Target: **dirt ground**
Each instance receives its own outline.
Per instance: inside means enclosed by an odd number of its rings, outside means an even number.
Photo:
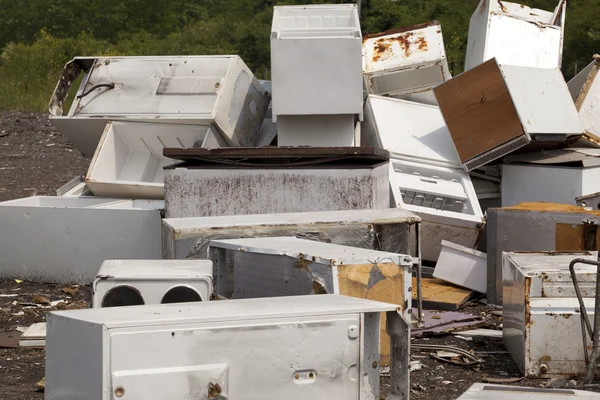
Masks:
[[[0,201],[35,195],[55,195],[55,190],[76,176],[85,172],[89,163],[51,126],[46,114],[0,112]],[[476,352],[486,363],[475,368],[452,365],[432,359],[428,353],[413,351],[411,358],[422,363],[424,367],[411,373],[411,399],[456,399],[475,382],[481,382],[485,377],[498,378],[520,377],[520,373],[499,339],[478,339],[468,341],[450,336],[430,338],[416,339],[411,343],[449,345]],[[18,282],[14,280],[0,281],[0,342],[2,333],[15,332],[18,327],[26,327],[36,322],[43,322],[46,312],[56,309],[84,307],[90,293],[88,287],[79,287],[74,295],[67,294],[62,289],[74,289],[69,285],[64,285]],[[43,399],[43,393],[35,391],[35,384],[44,377],[44,349],[17,348],[0,348],[0,400]],[[463,311],[487,317],[487,328],[499,329],[501,319],[492,313],[493,307],[478,305],[466,307]],[[536,387],[546,387],[550,382],[546,380],[522,380],[518,385]],[[46,297],[41,301],[62,302],[54,306],[34,303],[41,300],[41,296]],[[383,377],[382,395],[386,392],[387,380]]]

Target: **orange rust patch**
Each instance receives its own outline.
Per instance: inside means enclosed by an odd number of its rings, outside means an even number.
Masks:
[[[579,213],[583,213],[593,215],[600,216],[600,210],[587,211],[583,207],[557,203],[543,202],[526,202],[513,206],[507,207],[503,207],[500,209],[507,210],[520,210],[527,211],[550,212],[558,212]]]

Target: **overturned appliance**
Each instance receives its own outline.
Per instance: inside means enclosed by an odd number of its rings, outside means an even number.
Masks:
[[[407,210],[397,209],[378,209],[289,213],[244,215],[192,218],[170,218],[162,220],[163,259],[206,259],[210,240],[259,237],[292,236],[336,244],[403,254],[409,254],[412,241],[416,239],[411,233],[411,229],[415,229],[422,219]]]
[[[441,26],[437,21],[366,36],[363,41],[362,50],[363,73],[367,94],[387,95],[428,104],[436,104],[436,100],[432,90],[436,85],[451,79],[442,35]]]
[[[449,131],[461,161],[466,170],[472,170],[508,154],[532,142],[555,145],[568,139],[581,137],[584,130],[562,74],[559,68],[550,69],[504,65],[499,65],[496,59],[492,59],[434,88],[434,92]]]
[[[569,89],[583,125],[586,131],[586,135],[588,140],[596,145],[596,147],[600,146],[600,78],[597,76],[600,69],[600,55],[595,55],[593,61],[570,81],[568,83]]]
[[[522,374],[527,377],[562,377],[567,378],[574,375],[583,375],[585,371],[585,360],[581,338],[582,329],[580,316],[577,307],[578,303],[568,265],[575,259],[597,260],[599,252],[573,252],[511,253],[503,252],[503,336],[505,345]],[[582,295],[590,300],[592,311],[596,288],[596,266],[578,264],[575,271]]]
[[[148,57],[77,57],[66,65],[49,105],[52,122],[84,156],[89,157],[93,155],[107,122],[121,120],[198,125],[207,130],[213,123],[229,146],[253,146],[259,135],[259,129],[267,109],[270,97],[239,56],[152,56]],[[68,113],[63,108],[68,102],[69,89],[83,71],[84,75]]]
[[[209,253],[219,277],[215,290],[220,295],[237,299],[248,298],[309,295],[307,294],[339,294],[397,304],[407,320],[411,320],[412,278],[411,270],[414,261],[410,256],[318,242],[290,237],[233,239],[210,241]],[[382,363],[388,364],[390,351],[385,330],[385,318],[382,322],[381,352]],[[233,279],[226,277],[233,274]]]
[[[159,259],[161,255],[160,247],[161,239],[161,209],[165,206],[163,201],[113,199],[93,197],[62,197],[38,196],[8,201],[0,203],[0,251],[2,258],[0,269],[0,277],[22,279],[37,282],[62,282],[89,284],[94,278],[102,262],[107,259],[117,258],[128,259]]]
[[[508,65],[543,68],[561,68],[564,35],[566,0],[560,0],[554,12],[531,8],[520,4],[503,1],[494,1],[482,0],[470,19],[465,66],[465,72],[494,57],[502,65]]]
[[[377,146],[390,152],[390,161],[389,175],[392,198],[392,206],[409,210],[422,217],[422,259],[430,261],[436,261],[441,250],[441,241],[446,240],[469,247],[475,247],[480,236],[483,224],[483,215],[470,177],[463,169],[439,109],[439,107],[380,96],[369,95],[365,107],[365,119],[361,129],[361,142],[366,146]]]
[[[274,6],[271,33],[271,61],[273,104],[272,112],[273,121],[277,123],[278,145],[283,146],[355,146],[355,120],[362,120],[361,47],[362,36],[356,4],[328,5]]]
[[[154,304],[178,303],[200,301],[209,301],[213,292],[213,263],[207,260],[108,260],[103,262],[92,285],[92,308],[113,307]]]
[[[502,253],[506,251],[522,252],[543,251],[593,251],[600,250],[600,231],[597,227],[600,223],[600,214],[596,211],[587,211],[580,207],[562,204],[539,202],[541,203],[523,203],[515,206],[502,208],[492,208],[487,211],[487,240],[488,284],[487,297],[489,303],[502,305]]]
[[[380,314],[385,312],[392,350],[391,381],[388,399],[409,399],[409,371],[410,325],[396,310],[397,305],[343,296],[321,295],[239,300],[78,310],[48,313],[47,329],[45,399],[50,400],[75,399],[100,400],[110,398],[239,399],[257,400],[265,398],[265,393],[277,399],[333,398],[359,400],[379,399],[379,348]]]
[[[175,161],[163,156],[163,149],[167,147],[177,147],[188,148],[198,144],[205,148],[226,147],[219,133],[212,130],[207,131],[197,126],[185,125],[126,122],[109,122],[106,126],[98,147],[91,161],[89,169],[84,182],[96,196],[130,198],[164,199],[164,179],[163,168]]]
[[[566,148],[555,150],[542,151],[531,153],[511,155],[503,158],[501,191],[502,195],[502,206],[510,206],[525,202],[541,201],[576,205],[576,198],[600,191],[600,149],[588,148]],[[553,184],[560,181],[560,185]]]
[[[578,206],[584,207],[587,210],[600,210],[600,192],[595,192],[597,193],[593,193],[583,196],[577,197],[575,200]]]
[[[480,383],[476,383],[471,386],[469,390],[460,396],[457,400],[529,400],[533,399],[546,400],[600,400],[600,394],[587,391],[567,389],[538,388],[498,385]]]
[[[379,149],[360,147],[265,147],[261,148],[187,149],[165,149],[163,153],[166,157],[185,161],[165,168],[165,196],[166,218],[174,218],[315,211],[389,208],[390,194],[388,172],[388,152]]]

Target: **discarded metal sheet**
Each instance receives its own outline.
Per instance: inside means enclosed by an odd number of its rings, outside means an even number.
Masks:
[[[20,338],[19,347],[45,347],[46,341],[46,322],[40,323],[35,323],[28,327],[23,333]]]
[[[581,120],[586,132],[597,140],[600,135],[600,78],[597,76],[600,69],[600,55],[594,55],[594,61],[579,74],[570,81],[568,85],[572,95]]]
[[[473,292],[469,290],[455,286],[441,280],[433,278],[423,278],[422,283],[422,288],[423,306],[425,309],[455,311],[473,296]],[[413,278],[413,287],[416,287],[416,278]],[[416,300],[416,294],[413,290],[413,300]]]
[[[589,194],[584,196],[580,196],[575,199],[577,205],[585,208],[591,210],[600,210],[600,191],[595,193]]]
[[[451,79],[447,61],[441,27],[437,21],[366,36],[363,40],[362,49],[363,76],[368,94],[389,95],[400,98],[405,96],[414,101],[423,101],[435,104],[435,98],[430,91],[434,87],[443,82]]]
[[[389,399],[409,399],[410,326],[396,310],[397,305],[343,296],[323,295],[283,297],[278,299],[251,299],[197,303],[94,309],[48,313],[47,360],[45,395],[47,399],[63,399],[66,393],[82,394],[86,399],[97,400],[105,398],[107,393],[114,397],[161,398],[185,398],[191,396],[206,399],[243,398],[251,400],[263,399],[266,392],[276,398],[294,400],[330,397],[361,400],[379,399],[379,342],[380,314],[385,313],[393,351],[390,379],[394,382],[388,394]],[[86,368],[82,368],[82,359],[87,360]]]
[[[453,311],[436,311],[424,310],[424,323],[422,327],[412,327],[411,332],[411,336],[446,334],[460,329],[475,328],[485,323],[484,319],[482,317]],[[418,311],[413,308],[413,315]]]
[[[215,123],[224,140],[231,146],[253,146],[258,137],[258,132],[271,98],[239,56],[152,56],[148,57],[77,57],[68,63],[58,83],[49,105],[52,122],[84,156],[89,157],[93,155],[107,122],[121,120],[146,122],[184,124],[208,126]],[[69,112],[65,113],[63,109],[72,85],[83,71],[84,76]]]
[[[422,219],[422,259],[436,262],[441,250],[441,240],[449,240],[472,248],[477,244],[483,224],[483,216],[470,177],[462,168],[451,138],[438,107],[379,96],[369,95],[365,107],[365,118],[361,131],[361,145],[381,147],[389,151],[391,159],[389,172],[392,197],[392,207],[405,208],[418,214]]]
[[[526,251],[535,251],[539,252],[557,250],[561,251],[600,250],[600,236],[596,224],[600,223],[600,213],[596,211],[587,211],[580,207],[561,204],[538,202],[540,203],[523,203],[516,206],[489,209],[487,217],[488,239],[487,253],[488,257],[488,286],[487,293],[488,303],[502,305],[502,252],[507,251],[521,252]]]
[[[398,209],[370,209],[366,210],[331,211],[315,212],[242,215],[194,218],[162,219],[163,259],[206,259],[210,240],[258,237],[291,236],[336,244],[403,254],[409,254],[411,246],[411,228],[420,222],[420,217],[406,210]]]
[[[92,284],[92,308],[128,306],[150,304],[178,303],[200,301],[209,301],[213,292],[213,263],[207,260],[106,260],[102,264]]]
[[[525,202],[542,201],[576,205],[575,198],[584,195],[600,191],[600,149],[578,148],[568,148],[570,149],[552,150],[520,155],[512,155],[504,158],[502,185],[502,206],[510,206]],[[554,185],[553,182],[560,182],[560,185]]]
[[[217,293],[237,299],[264,297],[295,296],[313,294],[339,294],[397,304],[407,320],[411,320],[411,272],[414,261],[410,256],[392,253],[312,241],[290,237],[233,239],[210,241],[209,253],[217,271],[228,271],[228,263],[233,263],[233,287],[222,284],[232,281],[226,278],[221,282],[217,280],[216,289]],[[388,366],[390,352],[385,326],[385,317],[381,323],[381,362]]]
[[[487,291],[487,255],[477,250],[446,241],[441,241],[442,249],[433,274],[434,277],[468,289],[483,293]]]
[[[499,65],[496,59],[492,59],[438,86],[434,90],[441,111],[461,161],[465,169],[472,170],[510,153],[532,142],[555,143],[582,135],[584,130],[561,72],[558,68],[550,69],[504,65]]]
[[[106,127],[96,151],[92,159],[84,182],[96,196],[124,198],[149,199],[164,199],[164,180],[163,167],[175,162],[162,154],[165,147],[193,147],[197,144],[202,147],[208,146],[213,139],[226,146],[218,131],[215,135],[214,127],[205,127],[185,125],[171,125],[148,123],[120,122],[109,122]]]
[[[274,6],[271,34],[271,65],[273,104],[273,121],[278,122],[279,115],[358,115],[362,121],[361,46],[362,38],[356,4],[327,5]]]
[[[465,66],[465,70],[469,70],[492,58],[496,58],[499,64],[529,67],[548,68],[561,68],[566,6],[566,0],[558,0],[558,5],[553,12],[532,8],[520,4],[503,1],[494,1],[482,0],[470,19]]]
[[[192,161],[165,168],[165,196],[166,218],[175,218],[273,213],[389,208],[390,195],[388,162],[384,161],[386,152],[364,149],[360,152],[352,148],[258,148],[233,150],[221,149],[210,150],[200,149],[174,150],[182,153],[180,157],[168,148],[163,153],[172,158],[185,158]],[[309,159],[302,161],[304,154]],[[360,153],[369,154],[363,157]]]
[[[555,319],[559,320],[560,327],[568,331],[548,333],[546,338],[530,336],[531,326],[537,323],[533,317],[546,319],[554,313],[553,302],[558,298],[566,298],[577,301],[572,279],[569,270],[569,264],[575,259],[597,260],[599,252],[515,253],[503,252],[503,314],[504,344],[522,373],[527,377],[567,376],[578,373],[584,360],[581,345],[581,330],[578,324],[577,336],[564,336],[574,331],[568,324],[580,323],[580,317],[571,310],[566,314],[561,314],[556,311]],[[596,273],[596,266],[579,264],[575,269],[583,296],[595,299]],[[582,357],[567,354],[570,358],[566,358],[559,346],[552,346],[564,342],[579,342],[579,353]],[[547,313],[534,314],[532,302],[537,298],[548,299]]]
[[[93,280],[101,263],[107,258],[140,259],[159,259],[161,254],[160,247],[161,240],[160,231],[161,209],[165,206],[162,201],[112,199],[92,197],[60,197],[39,196],[8,201],[0,203],[0,250],[3,259],[0,265],[0,278],[17,278],[37,282],[65,282],[88,284]]]
[[[586,400],[596,400],[600,399],[600,394],[587,391],[567,389],[539,388],[510,386],[480,383],[474,383],[468,391],[461,395],[457,400],[528,400],[532,399],[565,400],[577,399]]]

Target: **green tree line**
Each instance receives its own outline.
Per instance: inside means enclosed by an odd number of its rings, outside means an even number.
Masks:
[[[346,3],[350,1],[327,0],[59,0],[0,0],[0,109],[13,109],[29,111],[44,111],[65,63],[75,56],[102,55],[168,55],[239,54],[259,78],[268,78],[270,58],[269,39],[273,6],[287,4]],[[449,64],[453,75],[462,72],[466,48],[469,20],[480,0],[361,0],[361,28],[365,34],[403,27],[434,20],[441,21]],[[568,3],[563,63],[563,72],[568,79],[590,62],[593,54],[600,51],[600,0],[573,0]],[[552,11],[559,0],[520,0],[521,4]]]

